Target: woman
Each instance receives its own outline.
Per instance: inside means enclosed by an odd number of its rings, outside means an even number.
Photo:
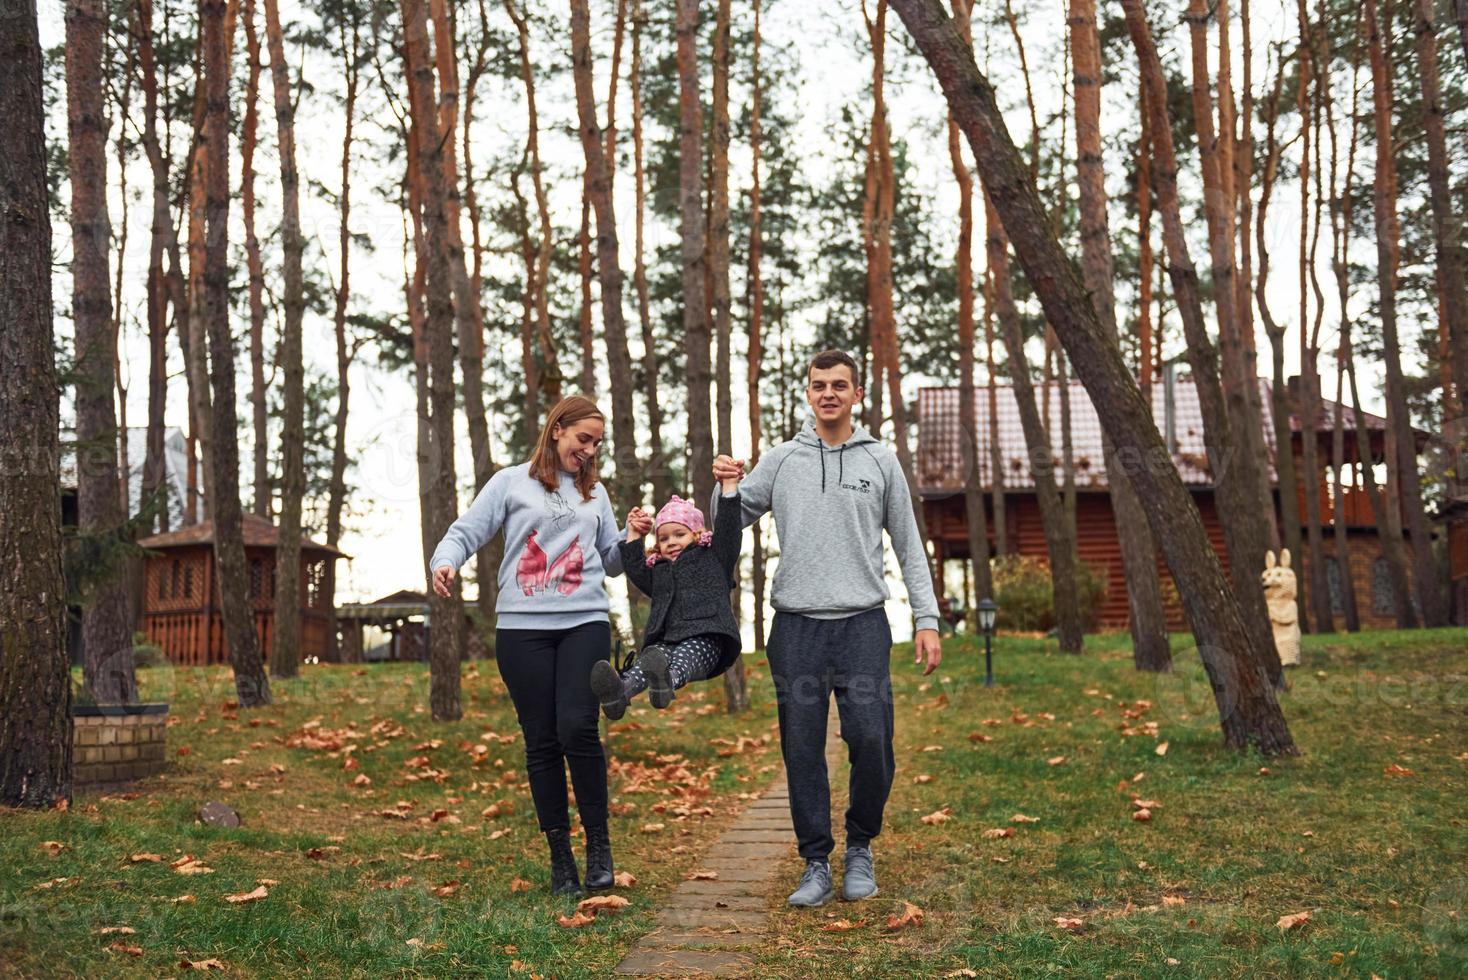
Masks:
[[[498,572],[496,657],[524,735],[527,774],[539,822],[549,844],[553,894],[579,894],[581,886],[570,840],[566,770],[568,765],[586,838],[586,889],[612,888],[614,876],[607,822],[607,767],[598,724],[598,701],[587,682],[592,666],[610,655],[609,603],[602,579],[622,574],[618,529],[605,486],[597,481],[596,454],[604,435],[605,419],[593,401],[583,396],[568,396],[550,410],[530,461],[497,472],[437,546],[429,564],[434,591],[447,597],[458,567],[503,528],[506,554]]]

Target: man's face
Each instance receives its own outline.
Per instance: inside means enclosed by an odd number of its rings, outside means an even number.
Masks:
[[[839,364],[829,368],[814,368],[810,369],[806,394],[809,403],[819,421],[827,423],[837,423],[850,416],[853,408],[864,397],[864,390],[856,385],[850,369],[847,365]]]

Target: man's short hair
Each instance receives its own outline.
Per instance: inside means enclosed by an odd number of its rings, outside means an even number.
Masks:
[[[809,365],[807,372],[807,381],[809,385],[811,371],[818,369],[824,370],[844,365],[849,369],[854,387],[861,388],[861,376],[858,364],[848,353],[835,349],[827,349],[817,354]]]

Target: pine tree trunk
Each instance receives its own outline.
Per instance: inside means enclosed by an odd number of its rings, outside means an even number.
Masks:
[[[592,281],[593,269],[591,239],[591,207],[589,179],[583,176],[582,186],[581,219],[578,241],[578,267],[580,287],[580,302],[578,322],[578,332],[581,366],[579,377],[580,393],[590,398],[595,398],[596,386],[596,357],[594,343],[592,305]]]
[[[612,410],[612,499],[619,508],[628,506],[638,497],[631,479],[637,461],[630,355],[628,349],[622,299],[623,280],[609,167],[598,122],[592,80],[589,14],[587,0],[571,0],[571,44],[578,119],[585,166],[587,193],[596,218],[597,264],[600,281],[604,338],[608,352],[607,363]]]
[[[1234,429],[1219,375],[1218,358],[1205,326],[1200,283],[1186,243],[1177,190],[1178,166],[1173,146],[1162,66],[1138,0],[1124,0],[1123,8],[1148,95],[1145,101],[1151,115],[1152,179],[1162,223],[1170,277],[1187,344],[1187,354],[1205,420],[1204,440],[1215,482],[1215,495],[1231,565],[1234,599],[1240,611],[1242,626],[1251,638],[1250,648],[1273,686],[1283,686],[1283,675],[1255,565],[1248,560],[1261,537],[1257,483],[1248,465],[1249,452]],[[1160,545],[1164,538],[1155,523],[1152,529]],[[1215,287],[1216,297],[1225,292]],[[1172,568],[1175,582],[1179,569]]]
[[[1285,372],[1284,353],[1286,326],[1276,321],[1268,304],[1267,285],[1270,272],[1270,255],[1267,244],[1266,225],[1282,152],[1275,131],[1285,73],[1279,71],[1264,110],[1266,129],[1266,150],[1259,181],[1261,189],[1256,227],[1259,269],[1254,285],[1260,316],[1270,345],[1272,357],[1272,422],[1275,434],[1275,466],[1278,483],[1284,547],[1302,558],[1302,523],[1299,510],[1298,481],[1291,423],[1292,399]],[[1308,632],[1310,617],[1306,598],[1308,590],[1300,587],[1296,597],[1297,615],[1302,630]]]
[[[708,269],[706,259],[705,226],[701,174],[703,129],[697,52],[699,0],[677,0],[676,30],[679,83],[679,184],[685,374],[687,391],[688,477],[696,503],[705,504],[713,492],[712,462],[713,438],[710,399],[711,374],[710,355],[711,330],[706,297]]]
[[[1381,317],[1388,425],[1395,439],[1397,484],[1410,533],[1413,559],[1412,584],[1424,626],[1443,626],[1447,621],[1447,610],[1433,559],[1431,529],[1426,517],[1417,465],[1416,443],[1407,401],[1396,318],[1396,294],[1399,241],[1396,176],[1391,115],[1392,97],[1390,71],[1381,31],[1382,23],[1391,24],[1390,1],[1382,18],[1377,17],[1376,0],[1365,0],[1364,9],[1372,80],[1373,114],[1376,138],[1376,172],[1373,183],[1373,201],[1377,251],[1378,309]]]
[[[107,131],[102,76],[107,10],[100,0],[68,0],[66,11],[66,52],[68,160],[71,192],[73,319],[75,327],[78,520],[80,534],[96,538],[107,552],[120,548],[120,533],[126,518],[119,500],[118,433],[114,402],[116,339],[111,327],[112,307],[109,278],[110,227],[107,203],[106,152]],[[84,684],[96,703],[128,703],[136,700],[132,642],[132,605],[122,563],[108,555],[114,570],[97,588],[83,611]]]
[[[0,41],[0,117],[6,122],[7,146],[0,159],[0,332],[0,426],[6,434],[0,471],[0,554],[6,556],[7,587],[0,589],[0,804],[44,809],[71,798],[72,760],[71,688],[66,640],[62,545],[57,489],[59,482],[59,404],[53,327],[51,234],[44,120],[42,58],[35,5],[14,6]]]
[[[632,59],[629,82],[631,91],[633,116],[632,127],[636,218],[635,227],[634,281],[643,349],[643,382],[646,387],[646,407],[649,430],[649,451],[641,482],[650,480],[654,499],[660,502],[668,499],[672,484],[668,458],[662,440],[662,410],[659,398],[659,366],[658,349],[653,332],[650,310],[650,297],[645,260],[645,203],[646,197],[644,159],[641,38],[646,19],[639,0],[634,0],[632,38]]]
[[[936,0],[892,0],[938,80],[949,105],[970,142],[980,174],[1048,317],[1067,349],[1118,452],[1145,459],[1167,452],[1122,358],[1096,318],[1076,270],[1061,252],[1038,196],[1004,124],[993,91]],[[1294,754],[1296,749],[1262,666],[1265,655],[1245,627],[1235,598],[1208,540],[1195,504],[1173,467],[1139,467],[1134,481],[1150,524],[1178,584],[1215,695],[1226,744],[1239,749],[1251,744],[1267,755]],[[1129,14],[1141,15],[1137,0],[1126,0]]]
[[[1004,462],[999,440],[997,397],[997,375],[995,357],[995,340],[993,326],[993,273],[986,256],[984,325],[986,350],[986,386],[988,413],[988,444],[990,453],[991,493],[995,546],[994,551],[999,557],[1010,554],[1006,501]]]
[[[271,703],[270,691],[258,643],[249,595],[249,578],[242,534],[239,477],[239,452],[236,419],[235,349],[229,323],[228,238],[229,42],[225,0],[201,0],[201,23],[206,104],[202,153],[206,175],[205,220],[202,312],[207,325],[209,372],[214,410],[208,419],[213,443],[213,496],[211,508],[218,589],[224,635],[234,673],[238,703],[245,708]]]
[[[435,113],[435,71],[428,57],[428,32],[423,0],[401,0],[404,40],[404,65],[418,158],[417,175],[423,188],[424,231],[426,319],[424,328],[428,376],[428,453],[419,462],[428,472],[427,503],[424,520],[426,538],[436,541],[446,532],[457,511],[454,451],[454,411],[455,407],[453,277],[450,254],[450,232],[446,218],[449,197],[444,181],[443,142]],[[434,720],[449,721],[462,717],[460,698],[460,662],[462,658],[462,607],[457,588],[448,599],[429,591],[429,618],[430,706]]]
[[[998,211],[993,189],[985,182],[988,263],[993,275],[995,310],[1009,359],[1013,389],[1025,439],[1050,562],[1053,602],[1060,651],[1079,654],[1083,648],[1083,633],[1077,588],[1076,552],[1065,517],[1064,506],[1055,478],[1053,449],[1036,401],[1025,354],[1022,325],[1012,297],[1007,230]],[[981,180],[986,171],[980,163]]]
[[[281,432],[282,471],[278,542],[276,560],[274,623],[269,661],[272,675],[281,679],[298,676],[301,659],[301,575],[302,501],[305,495],[304,454],[304,380],[302,324],[305,305],[303,277],[304,241],[301,228],[299,174],[296,163],[294,128],[295,103],[286,59],[279,0],[264,0],[267,44],[270,58],[277,130],[278,155],[281,169],[283,278],[283,322],[279,354],[283,381]]]
[[[730,349],[731,336],[729,158],[730,132],[729,107],[729,74],[731,57],[729,47],[731,0],[717,0],[713,46],[710,215],[710,273],[712,289],[712,316],[716,345],[715,365],[717,453],[732,454],[732,403]]]
[[[256,209],[254,157],[257,144],[259,80],[262,68],[261,52],[255,21],[255,0],[244,0],[243,13],[248,71],[244,102],[245,109],[241,132],[241,199],[248,280],[249,336],[249,354],[251,374],[250,398],[253,424],[253,470],[254,476],[252,510],[256,515],[269,518],[271,508],[264,342],[264,275],[262,255],[256,229]]]
[[[760,69],[761,21],[761,0],[753,0],[753,31],[751,43],[751,90],[749,139],[751,151],[751,180],[749,220],[748,285],[749,320],[747,366],[747,402],[751,449],[748,463],[751,471],[759,461],[762,431],[760,381],[763,351],[764,285],[761,267],[763,245],[762,237],[761,186],[761,140],[762,78]],[[759,522],[751,525],[752,539],[751,553],[754,649],[759,652],[765,648],[765,590],[764,547]]]
[[[1337,400],[1332,412],[1334,418],[1332,442],[1332,468],[1334,472],[1333,523],[1334,556],[1338,575],[1343,617],[1348,632],[1359,632],[1361,627],[1353,577],[1350,573],[1351,565],[1351,551],[1346,513],[1344,478],[1345,462],[1344,412],[1339,393],[1344,390],[1345,376],[1345,361],[1344,350],[1337,350]],[[1341,309],[1346,309],[1343,302]]]
[[[1115,275],[1108,222],[1100,125],[1100,89],[1103,78],[1094,0],[1071,0],[1069,18],[1074,77],[1078,185],[1081,214],[1082,277],[1104,328],[1120,350],[1113,283]],[[1115,448],[1103,434],[1103,446],[1112,510],[1120,544],[1129,606],[1134,665],[1138,670],[1169,671],[1171,659],[1154,543],[1126,466],[1116,455]]]
[[[343,60],[342,71],[345,84],[344,115],[344,132],[341,157],[341,189],[338,196],[339,214],[338,242],[339,256],[339,271],[333,314],[337,377],[337,402],[334,419],[332,457],[326,531],[327,543],[335,548],[340,543],[347,490],[345,479],[347,461],[346,430],[349,417],[350,385],[349,373],[353,352],[348,343],[346,327],[351,294],[351,241],[350,223],[352,150],[354,138],[355,112],[361,69],[359,24],[354,17],[349,27],[343,22],[340,26]],[[336,632],[333,627],[329,634],[334,645]],[[334,562],[327,565],[334,580]]]
[[[1446,137],[1443,102],[1438,68],[1435,12],[1432,0],[1414,0],[1414,22],[1418,70],[1423,98],[1423,126],[1428,152],[1428,179],[1433,220],[1433,234],[1436,260],[1434,270],[1449,338],[1452,373],[1460,410],[1468,400],[1468,272],[1462,236],[1462,203],[1460,198],[1458,213],[1454,212]],[[1458,0],[1459,25],[1464,31],[1465,55],[1468,55],[1468,0]],[[1458,482],[1468,484],[1468,474],[1458,473]],[[1460,444],[1457,448],[1461,454],[1468,452],[1468,447]]]

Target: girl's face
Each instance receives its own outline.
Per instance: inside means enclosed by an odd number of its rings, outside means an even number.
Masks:
[[[604,435],[605,422],[599,418],[591,417],[567,426],[557,425],[551,433],[560,468],[569,473],[577,473],[594,458]]]
[[[675,560],[684,549],[693,545],[696,539],[691,529],[681,523],[669,522],[658,527],[656,533],[657,553],[670,560]]]

